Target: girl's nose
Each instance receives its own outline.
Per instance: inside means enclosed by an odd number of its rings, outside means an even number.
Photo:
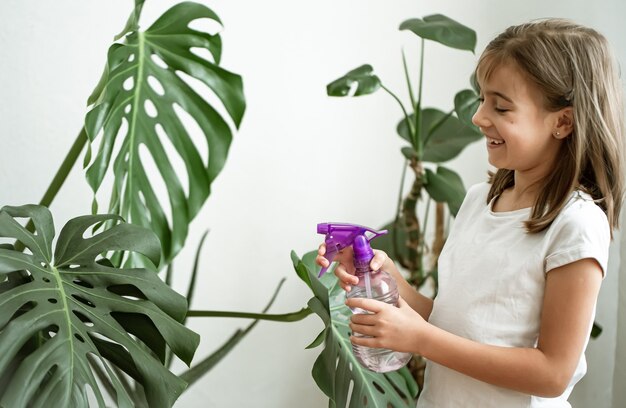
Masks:
[[[478,127],[480,128],[484,128],[489,127],[491,123],[490,123],[488,119],[484,113],[484,108],[483,110],[484,105],[485,104],[481,103],[478,108],[474,115],[472,117],[472,123]]]

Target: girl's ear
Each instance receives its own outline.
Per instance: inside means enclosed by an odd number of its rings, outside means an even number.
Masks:
[[[558,112],[556,127],[553,132],[553,136],[558,139],[563,139],[569,136],[573,132],[574,128],[574,115],[572,107],[565,107]]]

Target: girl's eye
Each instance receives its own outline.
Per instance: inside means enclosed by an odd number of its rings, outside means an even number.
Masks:
[[[499,113],[504,113],[510,110],[507,109],[504,109],[495,107],[494,110]]]

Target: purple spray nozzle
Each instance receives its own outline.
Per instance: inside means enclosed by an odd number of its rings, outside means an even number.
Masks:
[[[324,257],[331,263],[338,252],[354,244],[356,240],[360,235],[358,248],[363,248],[363,243],[367,243],[367,247],[369,247],[369,242],[378,236],[386,234],[387,230],[378,231],[364,226],[346,223],[321,223],[317,225],[317,232],[325,235],[326,252]],[[319,278],[327,271],[328,267],[320,269]],[[367,233],[373,234],[368,238]],[[355,251],[360,251],[356,247]]]

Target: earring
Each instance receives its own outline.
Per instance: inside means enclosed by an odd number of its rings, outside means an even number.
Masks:
[[[558,137],[560,136],[560,132],[558,131],[556,131],[555,136]]]

